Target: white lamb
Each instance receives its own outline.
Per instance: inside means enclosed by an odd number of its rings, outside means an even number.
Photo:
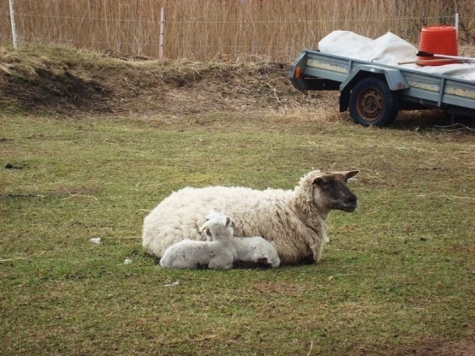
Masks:
[[[272,244],[260,236],[250,237],[239,237],[233,236],[232,241],[237,253],[237,257],[235,262],[235,266],[248,267],[277,268],[280,264],[280,260],[276,249],[273,244]],[[206,217],[207,221],[213,220],[213,219],[226,217],[227,216],[219,212],[214,207]],[[206,237],[208,241],[212,240],[212,235],[208,233],[210,229],[205,229],[206,233]]]
[[[324,243],[328,241],[325,222],[331,210],[336,209],[348,212],[354,211],[357,206],[357,198],[347,186],[347,181],[359,172],[351,171],[324,173],[317,170],[304,175],[294,190],[268,189],[262,191],[239,187],[208,187],[199,189],[188,187],[173,193],[165,199],[145,217],[143,229],[143,246],[151,253],[160,258],[167,247],[183,239],[204,240],[198,228],[204,223],[204,218],[212,207],[218,207],[236,220],[235,235],[244,237],[261,236],[275,246],[282,264],[292,264],[318,262],[320,261]]]
[[[232,269],[234,260],[237,258],[236,250],[232,241],[234,221],[226,216],[222,215],[205,222],[204,227],[208,234],[212,236],[212,241],[196,241],[187,239],[177,242],[166,249],[160,261],[162,267],[172,268],[191,269],[207,267],[211,269]]]

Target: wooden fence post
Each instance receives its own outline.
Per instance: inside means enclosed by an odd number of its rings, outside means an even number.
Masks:
[[[162,6],[160,14],[160,28],[159,47],[159,60],[162,60],[163,58],[163,46],[164,28],[164,9]]]
[[[17,49],[17,39],[16,28],[14,12],[14,0],[9,0],[9,6],[11,23],[11,27],[13,43],[14,48]]]

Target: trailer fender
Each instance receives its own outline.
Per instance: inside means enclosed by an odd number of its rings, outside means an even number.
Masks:
[[[296,88],[305,93],[309,89],[307,86],[303,77],[303,72],[307,59],[307,54],[305,50],[291,63],[289,71],[288,77],[295,88]]]
[[[397,91],[407,89],[410,87],[406,79],[400,70],[391,68],[383,68],[370,65],[362,65],[354,69],[350,74],[340,85],[340,112],[344,112],[348,109],[349,103],[350,93],[354,86],[361,80],[365,78],[374,76],[383,78],[383,76],[390,91]]]

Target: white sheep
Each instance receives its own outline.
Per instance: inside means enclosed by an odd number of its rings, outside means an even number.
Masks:
[[[234,221],[227,216],[221,215],[206,222],[203,226],[207,233],[212,236],[212,241],[198,241],[186,239],[178,242],[172,245],[165,250],[160,262],[161,267],[173,268],[190,269],[207,267],[211,269],[229,269],[233,267],[233,263],[237,256],[236,250],[232,242]]]
[[[234,236],[231,240],[236,250],[237,254],[235,265],[243,267],[252,267],[275,268],[280,265],[280,259],[274,245],[263,238],[259,236],[249,237],[238,237]],[[206,217],[206,220],[209,221],[218,218],[224,218],[227,216],[217,211],[214,207]],[[211,234],[209,234],[209,229],[204,229],[207,241],[211,241],[213,239]]]
[[[260,236],[256,236],[252,237],[233,237],[232,241],[237,253],[237,258],[234,264],[243,267],[252,267],[275,268],[280,265],[280,260],[276,248],[269,242]]]
[[[335,209],[350,212],[355,211],[357,204],[357,198],[347,186],[347,181],[359,172],[351,171],[324,173],[317,170],[304,175],[294,190],[268,189],[262,191],[241,187],[225,187],[185,188],[173,193],[162,201],[144,219],[142,242],[144,247],[152,254],[160,258],[167,247],[183,239],[204,240],[199,230],[208,211],[213,207],[218,207],[236,220],[235,235],[245,237],[260,236],[274,244],[282,264],[296,264],[320,261],[324,243],[328,241],[325,222],[331,210]]]

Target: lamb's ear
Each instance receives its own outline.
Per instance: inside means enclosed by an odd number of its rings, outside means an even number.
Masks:
[[[231,217],[226,217],[226,227],[229,226],[233,228],[234,230],[235,226],[235,222],[234,219],[230,218]]]
[[[205,222],[199,229],[200,232],[202,233],[207,227],[207,223]]]
[[[347,179],[348,180],[352,178],[359,173],[359,170],[352,170],[354,171],[349,171],[345,172],[345,176]]]

